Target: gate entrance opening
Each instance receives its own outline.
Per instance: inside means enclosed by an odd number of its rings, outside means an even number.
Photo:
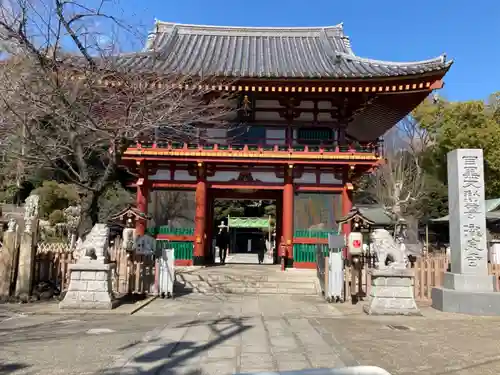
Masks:
[[[223,237],[226,231],[229,238],[228,253],[225,259],[225,263],[250,264],[276,264],[275,244],[277,235],[281,233],[280,224],[275,220],[282,208],[277,205],[279,201],[279,190],[266,194],[246,193],[242,199],[237,199],[242,195],[234,191],[224,191],[220,192],[214,191],[212,195],[211,210],[210,214],[213,218],[207,232],[213,235],[209,240],[210,252],[215,256],[215,264],[223,262],[223,254],[217,243],[218,236]]]

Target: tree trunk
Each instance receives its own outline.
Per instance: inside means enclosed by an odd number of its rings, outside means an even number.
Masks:
[[[81,216],[77,232],[79,237],[83,240],[90,231],[94,225],[98,222],[98,215],[99,211],[98,202],[101,193],[97,193],[92,191],[87,191],[85,195],[81,198]]]

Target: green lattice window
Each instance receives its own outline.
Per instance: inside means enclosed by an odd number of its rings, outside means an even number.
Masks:
[[[300,144],[308,144],[315,145],[323,143],[330,143],[334,141],[334,133],[332,129],[328,128],[312,128],[306,127],[308,128],[298,128],[298,140]]]
[[[338,231],[334,230],[316,230],[302,229],[298,229],[294,231],[294,237],[299,238],[328,238],[328,234],[330,233],[334,234],[338,234]]]
[[[156,229],[156,234],[167,235],[194,235],[194,228],[173,228],[166,226],[161,226],[157,228]]]
[[[175,241],[161,240],[157,240],[157,245],[159,249],[161,249],[169,247],[174,249],[174,254],[175,260],[191,260],[193,256],[193,241]]]
[[[316,253],[318,245],[314,244],[294,244],[293,249],[293,254],[294,262],[315,263],[317,259]],[[327,255],[328,251],[327,245],[320,245],[323,249],[324,254]]]

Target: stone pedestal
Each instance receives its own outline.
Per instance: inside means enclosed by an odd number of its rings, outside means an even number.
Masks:
[[[493,316],[500,315],[500,294],[497,290],[495,276],[491,275],[479,275],[457,274],[447,272],[444,275],[444,280],[443,287],[433,288],[431,293],[432,301],[432,307],[441,311],[467,314],[472,315],[488,315]]]
[[[59,309],[97,309],[108,310],[116,307],[117,303],[113,296],[112,289],[112,272],[116,265],[114,264],[104,264],[99,261],[91,261],[73,264],[69,266],[70,276],[70,280],[69,287],[64,299],[59,304]]]
[[[448,172],[449,218],[451,257],[451,272],[445,273],[443,286],[432,289],[432,306],[441,311],[479,315],[500,315],[500,293],[496,292],[496,282],[495,277],[488,274],[488,254],[486,233],[483,154],[482,149],[457,149],[447,154]]]
[[[368,304],[364,306],[364,311],[369,315],[421,315],[415,301],[413,288],[414,282],[414,272],[410,269],[385,269],[381,270],[371,270],[371,289]]]

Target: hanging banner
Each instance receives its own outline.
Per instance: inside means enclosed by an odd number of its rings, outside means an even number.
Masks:
[[[269,228],[270,224],[270,218],[246,217],[228,217],[228,224],[229,228]]]

